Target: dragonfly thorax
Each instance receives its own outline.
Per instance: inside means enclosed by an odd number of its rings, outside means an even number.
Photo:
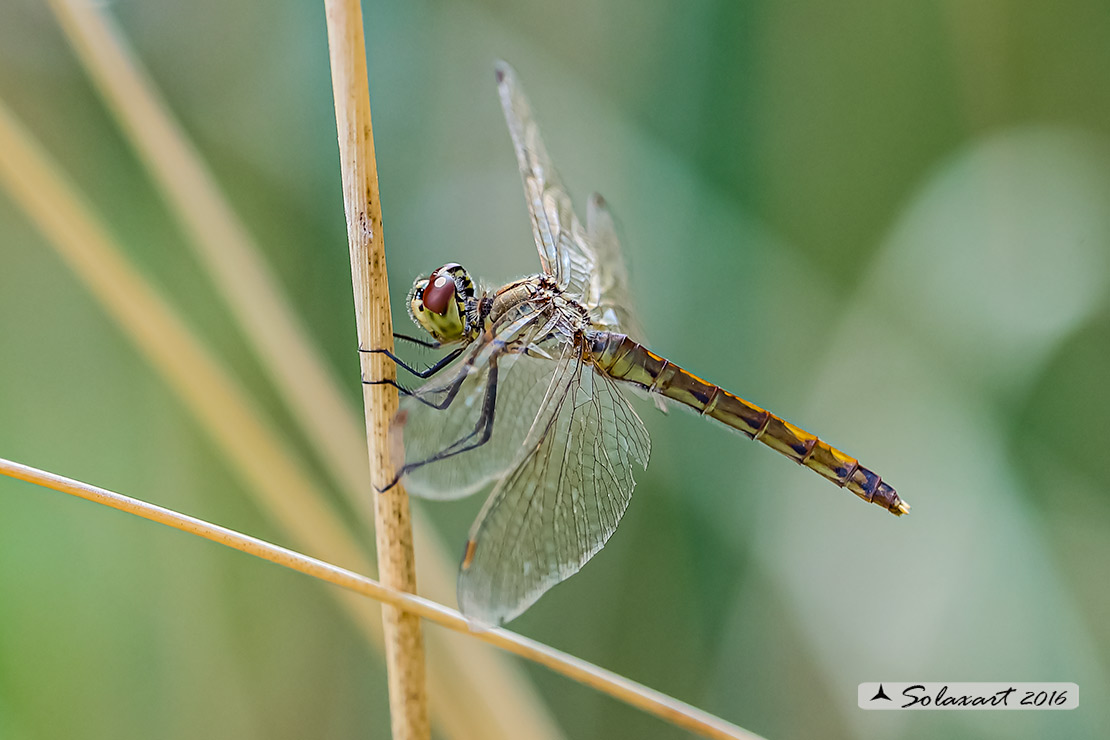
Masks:
[[[417,278],[408,296],[408,307],[410,316],[414,322],[442,344],[450,344],[474,339],[480,331],[479,322],[475,321],[477,302],[473,280],[460,264],[450,263],[437,269],[427,278]]]

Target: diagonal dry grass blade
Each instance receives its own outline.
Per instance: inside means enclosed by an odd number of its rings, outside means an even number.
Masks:
[[[94,3],[51,0],[49,4],[102,99],[156,183],[172,214],[180,223],[197,258],[225,300],[233,316],[307,436],[369,528],[373,520],[367,495],[369,480],[366,469],[366,452],[359,418],[342,394],[342,385],[324,363],[307,330],[280,289],[278,281],[260,249],[221,192],[214,177],[138,63],[103,7]]]
[[[411,613],[545,666],[552,670],[680,727],[708,738],[740,740],[762,740],[758,736],[687,704],[592,664],[501,628],[472,633],[462,614],[433,601],[389,588],[369,578],[336,566],[199,519],[78,481],[0,458],[0,473],[98,503],[194,534],[314,577]]]
[[[139,65],[103,7],[89,3],[50,0],[51,7],[98,90],[159,187],[170,208],[182,224],[200,260],[229,305],[233,315],[313,447],[365,523],[373,521],[364,437],[356,411],[344,399],[341,387],[286,298],[258,246],[224,198],[217,183]],[[444,691],[432,691],[455,727],[470,727],[469,732],[456,732],[459,737],[490,738],[504,737],[555,738],[561,736],[543,703],[522,673],[507,661],[470,643],[430,638],[431,682],[444,682]],[[415,546],[420,552],[418,575],[423,591],[443,601],[454,597],[456,559],[446,554],[433,530],[416,514],[413,521]]]
[[[313,481],[294,448],[274,431],[274,426],[263,421],[266,416],[140,274],[126,262],[106,230],[50,160],[0,101],[0,182],[145,357],[179,397],[202,429],[212,438],[261,510],[286,532],[298,548],[360,570],[371,571],[373,566],[352,536],[326,504],[322,489]],[[443,719],[443,730],[452,738],[513,737],[512,731],[472,708],[495,705],[495,697],[478,696],[473,706],[459,706],[468,698],[457,687],[470,684],[460,660],[452,656],[434,664],[429,689],[432,711]],[[376,650],[382,645],[379,607],[348,594],[335,592],[341,608]],[[552,726],[541,719],[535,726],[543,733]],[[553,729],[542,737],[558,736]]]
[[[184,406],[224,452],[257,504],[302,547],[358,568],[371,567],[361,549],[332,512],[293,448],[277,435],[272,424],[264,423],[265,415],[142,276],[126,262],[105,228],[0,100],[0,185],[4,186],[134,344],[183,401]],[[377,630],[361,625],[378,641]]]

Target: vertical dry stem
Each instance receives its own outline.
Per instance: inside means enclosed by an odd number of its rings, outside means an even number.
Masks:
[[[371,119],[361,9],[358,0],[325,0],[325,5],[346,216],[350,250],[358,342],[364,348],[392,348],[392,330]],[[424,648],[419,617],[388,605],[383,610],[392,727],[395,740],[427,739],[430,735],[425,688]],[[375,519],[380,580],[389,588],[415,593],[415,573],[409,505],[406,493],[399,484],[375,497]],[[388,385],[364,385],[364,400],[372,483],[377,487],[385,485],[393,476],[388,440],[389,425],[397,407],[397,391]],[[365,377],[380,378],[393,377],[394,369],[382,354],[363,354],[361,368]]]

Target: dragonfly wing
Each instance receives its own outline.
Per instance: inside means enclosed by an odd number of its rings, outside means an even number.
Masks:
[[[456,363],[403,400],[393,429],[397,445],[395,465],[407,465],[434,460],[412,468],[404,477],[406,489],[415,495],[433,499],[455,499],[471,494],[510,469],[524,450],[523,443],[544,401],[549,386],[556,371],[562,346],[553,342],[533,347],[528,354],[520,350],[528,344],[528,332],[535,329],[524,318],[489,340],[478,343]],[[490,439],[477,446],[489,400],[493,400]]]
[[[597,263],[593,278],[591,295],[583,301],[590,312],[591,322],[609,331],[627,334],[640,342],[647,342],[646,336],[636,313],[629,289],[628,271],[622,253],[614,222],[606,201],[600,194],[594,193],[588,202],[587,215],[587,231],[597,256]],[[650,399],[658,410],[667,414],[668,409],[662,395],[649,394]]]
[[[586,233],[574,211],[572,202],[549,156],[528,102],[517,82],[514,71],[507,63],[499,62],[496,67],[499,93],[505,118],[514,144],[542,269],[557,280],[558,284],[576,298],[589,296],[591,280],[597,260]]]
[[[576,356],[562,359],[549,390],[548,399],[525,441],[526,453],[496,485],[473,526],[458,584],[460,610],[473,620],[496,625],[521,613],[548,589],[578,571],[607,541],[626,509],[634,487],[633,463],[646,467],[651,445],[645,426],[612,380],[594,371],[593,366]]]
[[[584,304],[589,309],[593,323],[608,330],[627,334],[640,341],[645,341],[630,295],[628,273],[613,219],[606,201],[600,194],[594,193],[588,202],[587,211],[587,234],[596,256],[596,263],[589,293],[585,296]]]

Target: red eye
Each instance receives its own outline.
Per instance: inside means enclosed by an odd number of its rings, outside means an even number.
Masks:
[[[425,289],[422,297],[424,305],[427,309],[442,316],[446,313],[449,304],[456,292],[454,280],[450,276],[438,274],[438,271],[430,276],[428,285]]]

